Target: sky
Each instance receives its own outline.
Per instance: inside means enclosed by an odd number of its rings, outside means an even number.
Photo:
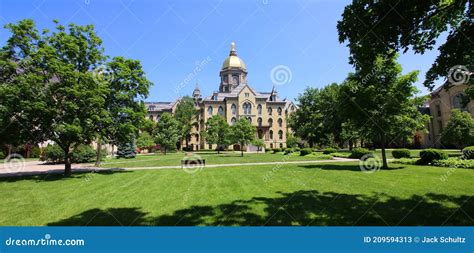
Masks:
[[[140,60],[149,80],[154,82],[147,101],[172,101],[181,96],[191,95],[197,83],[204,97],[219,89],[219,72],[223,62],[229,53],[231,42],[235,42],[238,55],[245,62],[248,72],[248,84],[257,91],[270,91],[274,85],[282,98],[286,97],[293,100],[309,86],[321,88],[333,82],[341,83],[353,68],[348,63],[349,51],[345,44],[339,43],[336,25],[340,19],[344,8],[350,1],[334,0],[330,1],[306,0],[231,0],[201,1],[193,0],[183,1],[123,0],[40,0],[34,1],[0,0],[0,26],[24,19],[33,19],[40,30],[54,27],[53,20],[57,19],[63,24],[73,23],[81,25],[93,24],[99,37],[102,39],[106,54],[112,57],[119,56]],[[434,61],[438,53],[436,49],[421,55],[408,52],[400,56],[399,60],[405,73],[415,70],[420,70],[419,80],[416,84],[422,95],[429,92],[422,84],[425,73]],[[4,44],[10,34],[3,27],[0,31],[0,46]]]

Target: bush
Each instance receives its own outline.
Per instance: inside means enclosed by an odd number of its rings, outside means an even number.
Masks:
[[[323,154],[327,154],[336,153],[337,151],[337,149],[330,147],[329,148],[325,148],[323,151]]]
[[[273,154],[274,153],[282,152],[282,149],[280,148],[274,148],[273,150]]]
[[[55,163],[63,162],[64,160],[64,151],[58,146],[60,145],[55,144],[51,145],[51,144],[44,149],[44,153],[42,158],[41,156],[41,160]]]
[[[436,160],[444,160],[448,158],[448,154],[445,151],[436,149],[425,149],[420,152],[420,158],[419,163],[425,165],[433,163]]]
[[[30,157],[33,158],[40,158],[41,154],[41,150],[38,146],[34,146],[31,151]]]
[[[410,150],[406,149],[397,149],[392,151],[392,155],[393,157],[398,159],[401,158],[410,158],[411,156]]]
[[[467,160],[456,158],[447,158],[449,159],[441,160],[435,160],[432,165],[437,166],[443,167],[458,168],[474,168],[474,160]]]
[[[392,163],[401,164],[416,165],[418,160],[417,158],[401,158],[397,160],[392,161],[394,162]]]
[[[0,152],[0,159],[4,159],[5,157],[4,153],[1,151]]]
[[[295,152],[295,149],[293,148],[286,148],[284,152],[285,155]]]
[[[296,152],[298,152],[302,149],[299,147],[298,147],[294,148],[295,153]]]
[[[96,152],[91,146],[82,144],[78,146],[71,152],[71,162],[74,163],[83,163],[87,162],[94,161],[94,160],[96,156]]]
[[[305,149],[301,149],[300,154],[300,156],[303,156],[307,155],[312,154],[313,150],[310,148],[303,148]]]
[[[470,146],[468,147],[467,147],[462,150],[464,160],[465,159],[474,159],[474,146]]]
[[[349,157],[349,158],[360,159],[365,156],[371,154],[372,154],[372,152],[365,148],[354,148],[351,153]]]
[[[265,149],[265,152],[272,152],[274,150],[271,148],[267,148],[269,149]]]

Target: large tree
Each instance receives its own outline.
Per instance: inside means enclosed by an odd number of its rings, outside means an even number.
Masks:
[[[385,58],[390,57],[400,51],[406,52],[410,48],[416,53],[422,54],[434,48],[436,41],[443,32],[448,32],[447,40],[439,47],[439,55],[427,73],[424,84],[431,89],[435,80],[441,77],[446,78],[454,66],[463,65],[472,73],[473,61],[473,47],[472,38],[474,38],[474,3],[470,0],[434,0],[430,1],[418,0],[402,0],[398,1],[384,0],[377,1],[369,0],[353,0],[351,4],[346,6],[342,15],[342,20],[338,22],[337,27],[339,34],[339,39],[341,43],[347,42],[350,50],[350,63],[354,65],[356,69],[365,75],[371,72],[375,59],[380,55]],[[474,98],[473,78],[471,78],[470,88],[467,94]],[[467,75],[469,73],[454,73]]]
[[[193,122],[198,112],[197,108],[196,110],[194,99],[188,96],[183,96],[179,101],[175,111],[174,115],[180,126],[180,145],[184,139],[186,147],[188,149],[189,137],[188,139],[191,130]]]
[[[458,109],[454,109],[452,112],[451,118],[448,124],[444,129],[441,135],[441,140],[443,144],[449,145],[453,145],[459,148],[462,148],[467,146],[474,145],[474,119],[469,112],[463,112]]]
[[[229,146],[230,142],[230,129],[228,124],[226,120],[222,116],[218,115],[214,115],[207,121],[205,134],[204,136],[207,143],[212,144],[217,144],[217,151],[219,155],[220,153],[221,147]]]
[[[255,138],[255,127],[251,125],[251,124],[248,120],[248,119],[242,117],[234,123],[235,124],[231,126],[231,137],[232,143],[234,143],[239,144],[241,151],[241,156],[243,156],[243,147],[248,144],[252,142]]]
[[[56,26],[53,32],[49,31],[38,32],[32,20],[23,20],[16,24],[9,24],[5,27],[13,34],[2,49],[2,63],[8,62],[7,68],[14,82],[2,82],[2,90],[13,90],[30,91],[18,98],[19,105],[29,105],[24,108],[8,104],[4,109],[10,116],[2,115],[2,123],[16,121],[22,126],[18,133],[27,133],[31,139],[37,142],[48,140],[52,140],[58,144],[64,152],[65,168],[65,175],[71,175],[71,165],[70,152],[72,148],[82,143],[89,143],[96,135],[96,130],[101,118],[107,115],[104,105],[108,90],[107,85],[95,82],[92,71],[105,61],[103,53],[102,42],[96,34],[92,25],[82,26],[70,24],[67,28],[55,21]],[[6,101],[13,101],[10,97]],[[6,95],[1,91],[2,96]]]
[[[167,150],[176,150],[176,145],[179,140],[180,136],[180,128],[179,123],[171,114],[167,113],[163,113],[160,120],[157,124],[156,129],[154,135],[156,143],[160,144],[163,150],[166,155]]]
[[[345,97],[345,101],[342,112],[362,135],[367,136],[380,145],[382,152],[383,168],[388,168],[385,149],[394,139],[403,138],[412,138],[416,130],[423,129],[428,119],[418,111],[418,106],[421,106],[423,101],[414,97],[417,91],[416,87],[412,84],[417,80],[418,71],[414,71],[404,75],[401,74],[402,70],[400,65],[396,61],[396,57],[385,58],[377,57],[373,65],[375,66],[371,75],[363,75],[360,71],[350,75],[346,83],[341,89],[341,95]]]

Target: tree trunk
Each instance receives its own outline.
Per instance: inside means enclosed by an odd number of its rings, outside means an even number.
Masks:
[[[240,146],[241,152],[241,157],[243,157],[243,146],[242,142]]]
[[[386,140],[385,142],[385,136],[383,133],[381,136],[381,146],[382,156],[383,164],[382,168],[385,169],[389,168],[388,167],[386,155],[385,144]]]
[[[164,155],[168,154],[167,153],[167,150],[165,146],[164,151]]]
[[[70,151],[69,150],[69,146],[67,146],[64,151],[65,157],[64,156],[65,164],[65,170],[64,175],[66,176],[70,176],[72,173],[71,165],[71,161],[69,155]]]
[[[353,142],[351,138],[349,141],[349,150],[352,151],[353,147]]]
[[[220,154],[220,147],[221,146],[217,145],[217,153]]]
[[[115,146],[116,145],[112,144],[111,153],[112,151],[111,155],[113,159],[114,156],[115,148]]]
[[[100,166],[101,162],[101,153],[102,139],[100,134],[99,137],[97,141],[96,159],[95,166],[98,167]]]

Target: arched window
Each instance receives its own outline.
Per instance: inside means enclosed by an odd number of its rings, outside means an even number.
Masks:
[[[249,123],[252,123],[252,118],[251,117],[247,117]]]
[[[282,140],[283,138],[283,132],[281,129],[278,133],[279,139]]]
[[[208,109],[208,113],[209,117],[212,116],[213,112],[213,110],[212,106],[209,106]]]
[[[270,107],[269,106],[267,110],[269,115],[272,115],[272,108]]]
[[[269,134],[270,139],[273,139],[273,131],[271,130],[270,129]]]
[[[231,125],[234,125],[236,123],[236,119],[234,116],[231,120]]]
[[[268,121],[269,128],[270,126],[271,128],[273,124],[273,120],[270,118]]]
[[[157,116],[156,119],[157,122],[159,122],[161,118],[161,116]]]
[[[259,117],[257,120],[258,126],[261,127],[262,125],[262,118]]]
[[[149,119],[153,121],[153,116],[151,115],[150,114]]]
[[[453,108],[464,110],[468,107],[464,106],[463,107],[462,100],[462,94],[459,94],[453,97]]]
[[[281,107],[278,107],[277,112],[280,117],[282,115],[282,111]]]
[[[281,129],[282,125],[282,119],[280,119],[282,118],[278,119],[278,125]]]
[[[232,103],[231,110],[232,115],[236,115],[236,106],[237,105],[233,104]]]
[[[251,114],[251,104],[246,102],[246,103],[243,104],[243,113],[246,114]]]
[[[257,107],[258,115],[262,115],[262,106],[260,103]]]
[[[218,111],[218,115],[223,116],[224,116],[224,111],[222,107],[223,106],[219,106]]]

